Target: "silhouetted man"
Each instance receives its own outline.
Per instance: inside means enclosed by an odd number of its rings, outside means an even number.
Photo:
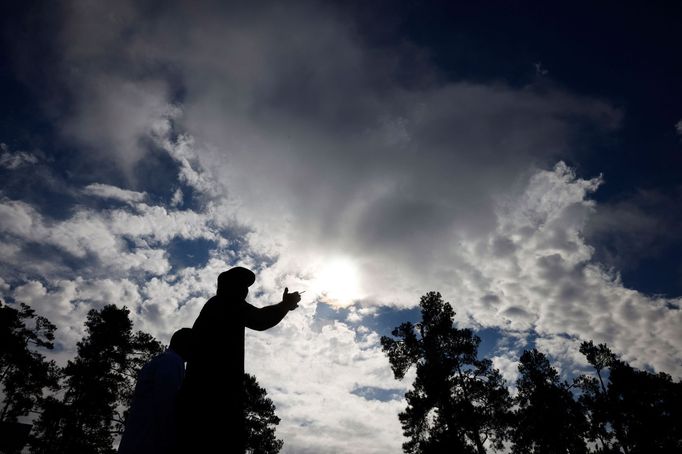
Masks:
[[[249,288],[255,281],[255,274],[246,268],[236,267],[219,274],[217,294],[205,304],[193,326],[193,346],[187,370],[187,375],[180,394],[182,451],[188,453],[244,453],[245,440],[243,415],[244,343],[245,327],[260,331],[268,329],[279,323],[289,311],[297,307],[301,297],[298,292],[291,293],[285,288],[281,303],[258,309],[245,301]]]
[[[165,352],[155,357],[141,369],[137,381],[134,396],[126,422],[125,429],[118,451],[119,454],[171,454],[177,447],[177,413],[177,394],[181,386],[185,372],[185,363],[190,352],[192,332],[190,328],[182,328],[173,334],[169,347]]]

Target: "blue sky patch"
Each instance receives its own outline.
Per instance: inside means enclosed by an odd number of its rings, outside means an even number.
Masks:
[[[369,400],[375,400],[383,402],[387,402],[393,400],[398,400],[404,398],[404,390],[396,388],[384,388],[369,386],[362,386],[354,389],[351,393]]]
[[[206,264],[210,257],[210,253],[216,246],[216,242],[214,241],[201,238],[197,239],[191,239],[173,238],[166,247],[171,265],[178,270],[187,267],[200,267]]]

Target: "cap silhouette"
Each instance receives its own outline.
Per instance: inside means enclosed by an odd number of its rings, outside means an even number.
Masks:
[[[243,267],[234,267],[222,273],[218,276],[217,294],[219,294],[230,288],[247,288],[255,282],[256,276],[251,270]]]

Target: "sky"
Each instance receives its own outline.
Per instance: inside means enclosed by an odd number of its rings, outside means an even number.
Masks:
[[[679,57],[681,10],[669,3],[577,2],[550,5],[545,2],[351,2],[85,1],[3,4],[0,74],[0,298],[10,304],[27,303],[58,326],[55,359],[64,361],[73,355],[88,310],[112,303],[130,308],[134,324],[165,342],[176,329],[192,324],[205,301],[215,292],[216,275],[234,265],[247,266],[258,274],[248,300],[258,307],[280,301],[283,289],[305,290],[301,306],[273,330],[247,334],[246,365],[276,403],[285,453],[398,453],[403,440],[397,416],[413,377],[395,381],[378,340],[403,321],[417,321],[419,297],[433,289],[454,305],[457,326],[474,328],[482,338],[481,350],[512,384],[521,351],[534,346],[547,353],[567,380],[586,367],[576,348],[583,339],[604,342],[633,365],[682,377],[682,176],[682,63]]]

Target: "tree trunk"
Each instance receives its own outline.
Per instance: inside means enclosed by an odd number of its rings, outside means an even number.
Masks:
[[[476,431],[472,431],[472,438],[473,438],[476,445],[477,450],[478,454],[486,454],[486,451],[483,443],[481,440],[480,434]]]

